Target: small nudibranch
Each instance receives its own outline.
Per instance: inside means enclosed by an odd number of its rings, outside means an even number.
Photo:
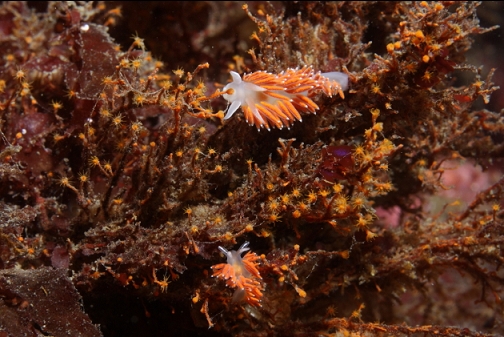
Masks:
[[[265,126],[269,131],[271,126],[279,128],[288,127],[296,120],[302,121],[300,112],[316,113],[319,108],[312,98],[321,92],[330,97],[337,94],[344,99],[344,91],[348,89],[348,75],[340,72],[331,72],[327,73],[315,72],[312,67],[305,66],[301,69],[289,69],[277,75],[262,71],[243,75],[243,80],[238,73],[231,71],[232,82],[223,87],[223,92],[230,91],[223,96],[230,104],[224,119],[228,119],[241,107],[247,122],[254,125],[259,129]]]
[[[248,251],[245,256],[241,256],[242,253],[249,250],[248,246],[249,242],[245,242],[237,251],[229,251],[220,246],[218,248],[227,256],[227,263],[218,264],[211,267],[213,270],[213,277],[217,277],[226,281],[227,286],[233,288],[237,288],[233,297],[233,301],[238,301],[243,299],[249,304],[257,307],[261,306],[260,300],[263,296],[262,291],[263,289],[261,283],[262,277],[257,269],[258,263],[255,262],[260,258],[257,254]]]

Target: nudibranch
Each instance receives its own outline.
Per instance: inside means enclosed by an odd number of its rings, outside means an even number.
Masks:
[[[333,72],[323,73],[314,71],[312,67],[306,66],[300,69],[289,69],[277,75],[263,71],[259,71],[244,75],[243,80],[238,73],[231,71],[232,82],[227,84],[222,90],[227,93],[222,96],[230,103],[224,119],[228,119],[241,107],[246,120],[250,125],[254,125],[259,129],[263,126],[269,130],[271,126],[279,128],[288,127],[296,120],[302,121],[300,112],[316,113],[319,108],[312,98],[320,93],[331,97],[336,94],[344,99],[344,93],[348,88],[348,75],[340,72]]]
[[[242,258],[241,254],[249,250],[248,246],[249,242],[245,242],[237,251],[229,251],[220,246],[218,248],[227,256],[227,263],[218,264],[211,267],[213,270],[213,277],[217,277],[226,281],[227,286],[233,288],[237,288],[233,296],[233,301],[245,300],[249,304],[253,306],[260,307],[261,305],[260,301],[263,295],[262,292],[263,288],[261,283],[262,277],[257,269],[259,256],[251,252],[247,252]]]

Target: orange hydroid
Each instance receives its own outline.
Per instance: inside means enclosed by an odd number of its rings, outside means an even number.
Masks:
[[[252,73],[244,75],[243,80],[237,72],[231,72],[233,81],[224,87],[224,91],[229,92],[222,96],[231,103],[224,118],[228,119],[241,107],[247,122],[255,125],[258,129],[264,127],[270,130],[270,126],[279,128],[288,127],[296,120],[302,121],[300,112],[316,113],[319,107],[312,99],[316,94],[323,93],[328,96],[338,94],[344,99],[344,92],[348,87],[348,75],[338,72],[323,73],[319,72],[314,72],[313,68],[305,66],[301,69],[289,69],[277,75],[262,71]]]

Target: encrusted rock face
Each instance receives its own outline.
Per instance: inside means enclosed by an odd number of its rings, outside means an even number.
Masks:
[[[98,326],[93,325],[88,316],[82,312],[81,297],[68,277],[65,269],[55,269],[47,267],[41,267],[36,269],[8,269],[0,270],[0,292],[2,299],[0,306],[0,332],[15,336],[30,336],[43,335],[66,336],[78,336],[95,337],[102,336]]]
[[[465,62],[466,53],[475,51],[471,39],[497,28],[481,28],[476,13],[478,3],[377,2],[332,3],[312,2],[261,3],[207,3],[123,4],[122,10],[113,4],[57,2],[36,10],[24,3],[7,2],[0,5],[0,313],[0,336],[52,335],[89,336],[239,335],[246,336],[336,335],[402,335],[481,336],[504,332],[502,305],[502,244],[504,233],[502,160],[504,132],[503,114],[484,107],[497,87],[491,80],[496,70]],[[492,16],[484,6],[480,12],[491,22]],[[496,43],[483,50],[500,50]],[[254,100],[245,100],[252,87]]]

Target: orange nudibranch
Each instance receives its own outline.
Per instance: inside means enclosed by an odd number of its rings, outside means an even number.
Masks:
[[[218,248],[227,256],[227,263],[219,264],[212,266],[213,272],[213,277],[217,277],[226,281],[227,287],[236,288],[235,292],[233,296],[233,301],[245,300],[249,304],[260,308],[261,304],[262,292],[263,288],[261,282],[262,278],[257,268],[258,264],[256,262],[259,258],[256,253],[249,252],[243,257],[240,255],[244,252],[249,250],[248,246],[249,242],[245,242],[237,251],[229,251],[220,246]]]
[[[331,72],[327,73],[315,72],[312,67],[306,66],[300,69],[289,69],[277,75],[262,71],[243,75],[243,80],[238,73],[231,71],[232,82],[226,85],[222,91],[229,93],[222,95],[230,104],[224,119],[228,119],[241,107],[247,122],[254,125],[259,129],[263,126],[270,131],[270,126],[279,128],[288,127],[296,120],[302,121],[300,112],[316,113],[319,107],[311,98],[320,93],[330,96],[337,94],[344,99],[344,91],[348,89],[348,75],[340,72]]]

